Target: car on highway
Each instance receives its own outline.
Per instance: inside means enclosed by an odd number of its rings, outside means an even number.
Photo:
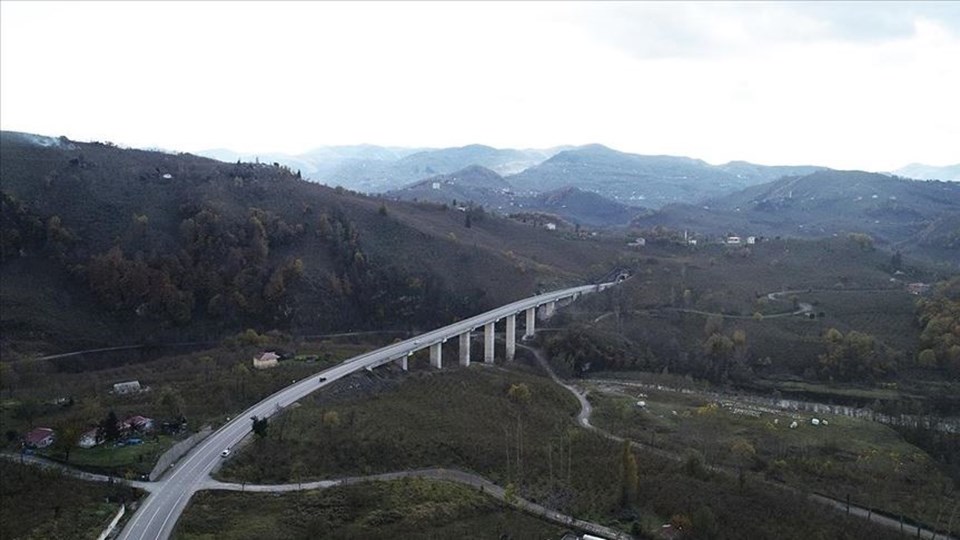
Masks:
[[[229,456],[230,454],[230,448],[226,448],[220,453],[221,457],[225,458]]]

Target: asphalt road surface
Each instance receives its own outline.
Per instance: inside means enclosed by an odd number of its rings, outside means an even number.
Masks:
[[[251,417],[268,417],[309,394],[343,377],[362,369],[372,368],[403,357],[413,352],[506,317],[549,302],[568,298],[578,293],[584,294],[601,290],[616,284],[615,282],[569,288],[532,297],[509,304],[474,317],[350,359],[334,367],[286,387],[244,411],[207,438],[177,462],[163,480],[158,483],[129,520],[118,538],[124,540],[166,539],[170,537],[177,521],[193,494],[202,488],[212,470],[220,463],[222,450],[236,446],[252,429]]]

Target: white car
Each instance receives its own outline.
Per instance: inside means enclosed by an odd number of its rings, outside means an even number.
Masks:
[[[230,454],[230,450],[231,449],[227,448],[223,450],[220,455],[224,458],[228,457]]]

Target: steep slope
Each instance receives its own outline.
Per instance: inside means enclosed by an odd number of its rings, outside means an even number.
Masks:
[[[582,190],[575,187],[568,187],[561,189],[544,193],[531,197],[524,204],[524,211],[534,211],[552,213],[576,224],[582,224],[590,226],[606,226],[623,225],[629,223],[631,219],[647,211],[642,208],[623,204],[604,197],[596,193]]]
[[[360,328],[434,326],[557,284],[578,282],[616,256],[614,247],[594,242],[576,241],[491,215],[477,215],[468,229],[462,213],[434,205],[387,202],[301,180],[290,169],[262,164],[227,164],[195,156],[133,150],[4,132],[0,134],[3,207],[0,299],[4,342],[30,339],[55,345],[112,344],[132,341],[213,338],[248,327],[315,333]]]
[[[520,192],[541,192],[571,186],[594,192],[626,204],[658,208],[667,204],[678,202],[690,203],[725,194],[775,178],[779,175],[799,171],[806,172],[814,168],[768,167],[741,162],[734,162],[718,167],[692,158],[669,156],[648,156],[619,152],[600,145],[590,145],[559,153],[541,164],[506,179]]]
[[[670,205],[654,215],[641,218],[634,223],[640,226],[663,225],[674,228],[687,228],[713,234],[726,234],[811,237],[828,236],[854,232],[867,233],[882,245],[956,262],[960,261],[960,253],[950,251],[960,237],[960,231],[956,227],[960,213],[960,185],[948,182],[916,181],[857,171],[831,171],[827,170],[800,177],[791,177],[746,189],[699,205]]]

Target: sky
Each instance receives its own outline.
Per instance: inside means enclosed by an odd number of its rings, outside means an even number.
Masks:
[[[28,2],[0,1],[0,125],[2,129],[191,152],[224,147],[243,153],[300,153],[319,146],[362,143],[414,147],[445,147],[479,143],[498,147],[531,148],[598,143],[633,153],[683,155],[718,163],[740,159],[766,164],[814,164],[846,169],[890,171],[914,161],[943,166],[960,160],[960,2],[693,3],[503,2],[350,3],[312,2]]]

